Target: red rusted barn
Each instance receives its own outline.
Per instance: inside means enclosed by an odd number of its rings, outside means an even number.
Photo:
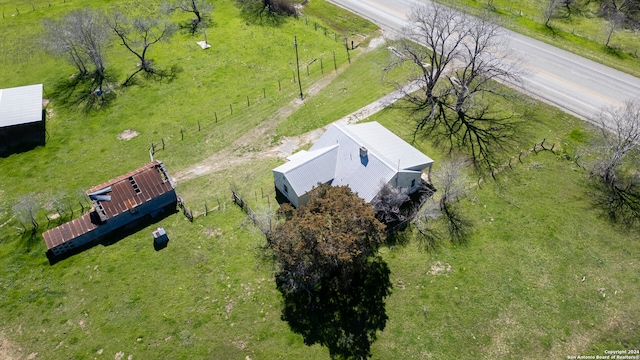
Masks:
[[[163,163],[157,160],[126,174],[92,188],[86,192],[93,204],[92,210],[78,218],[48,231],[43,234],[48,250],[53,256],[58,256],[70,250],[101,239],[105,236],[115,231],[126,227],[148,217],[152,218],[167,210],[175,210],[177,201],[175,190],[175,183],[171,178]]]

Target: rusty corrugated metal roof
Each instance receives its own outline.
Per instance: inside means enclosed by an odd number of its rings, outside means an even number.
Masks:
[[[43,235],[48,249],[55,247],[90,231],[98,227],[99,226],[91,222],[91,213],[86,213],[80,217],[59,226],[44,233]]]
[[[87,195],[110,187],[112,191],[104,193],[112,198],[108,201],[93,200],[96,210],[101,207],[105,219],[107,220],[155,198],[172,190],[175,186],[168,173],[161,162],[156,160],[128,173],[87,190]],[[43,234],[48,250],[88,232],[100,226],[92,221],[90,212],[80,217],[48,231]]]

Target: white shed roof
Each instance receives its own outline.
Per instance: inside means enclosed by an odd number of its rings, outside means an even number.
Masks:
[[[42,121],[42,101],[43,85],[40,84],[4,89],[0,89],[0,127],[4,127]]]

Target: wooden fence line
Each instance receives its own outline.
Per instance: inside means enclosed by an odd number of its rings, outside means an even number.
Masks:
[[[555,143],[551,144],[551,146],[545,146],[546,138],[543,138],[543,140],[534,144],[533,148],[526,151],[521,150],[518,156],[518,161],[523,165],[522,156],[528,156],[532,153],[537,154],[541,151],[549,151],[556,154]],[[495,175],[506,169],[506,168],[513,169],[512,162],[513,157],[510,157],[508,163],[495,168],[491,168],[491,176],[495,182],[496,178]],[[481,183],[485,181],[486,175],[483,175],[478,178],[477,185],[481,189]]]

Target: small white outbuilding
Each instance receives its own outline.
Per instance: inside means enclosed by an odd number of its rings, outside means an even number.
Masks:
[[[308,151],[301,151],[288,157],[289,161],[273,170],[276,189],[296,207],[306,204],[308,200],[308,192],[319,183],[329,183],[336,186],[348,185],[354,193],[369,202],[377,195],[383,185],[388,183],[398,188],[406,189],[410,193],[418,190],[423,173],[430,171],[433,160],[416,149],[377,122],[369,122],[360,124],[350,125],[333,124]]]
[[[43,109],[43,84],[32,85],[10,88],[0,89],[0,156],[4,156],[19,152],[25,151],[45,144],[46,131],[45,122],[45,113]]]

